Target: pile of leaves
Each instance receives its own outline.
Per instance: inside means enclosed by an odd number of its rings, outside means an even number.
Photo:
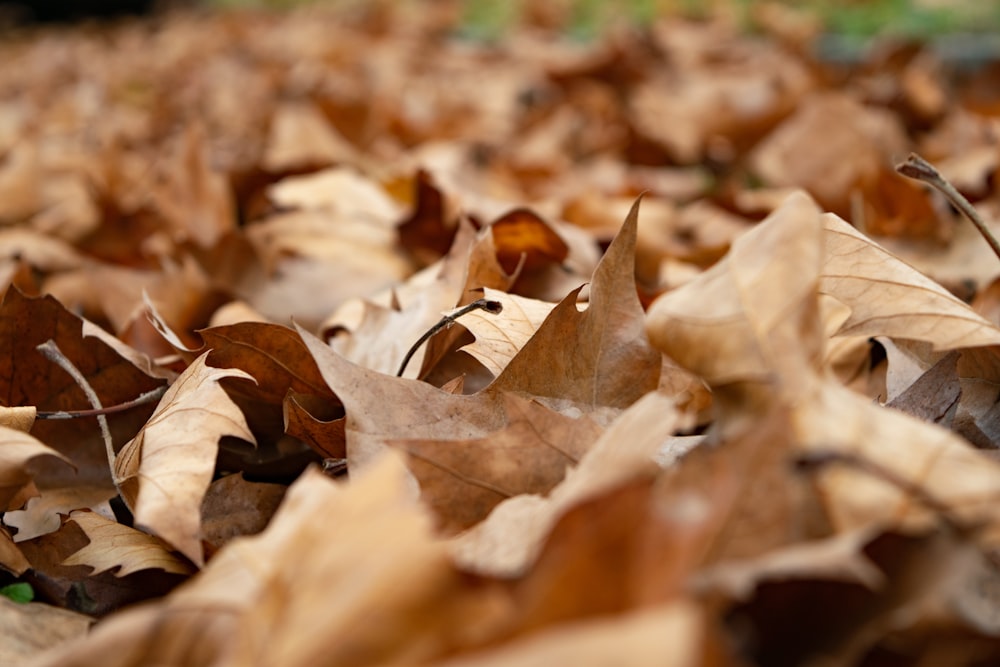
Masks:
[[[935,192],[894,172],[894,164],[917,149],[992,220],[1000,155],[995,69],[955,69],[932,49],[901,43],[873,50],[853,66],[814,57],[812,26],[790,11],[762,5],[752,35],[726,20],[664,20],[583,43],[561,37],[560,3],[538,3],[498,42],[462,39],[458,8],[446,3],[361,3],[285,13],[185,13],[111,26],[81,26],[7,35],[0,47],[0,360],[0,556],[5,665],[497,665],[504,664],[773,665],[995,664],[1000,658],[1000,335],[996,256]]]

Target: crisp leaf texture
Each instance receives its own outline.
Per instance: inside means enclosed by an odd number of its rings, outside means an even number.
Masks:
[[[936,351],[1000,344],[1000,328],[985,319],[941,286],[890,254],[835,215],[825,214],[823,220],[826,254],[819,287],[820,291],[833,296],[851,308],[851,315],[840,327],[840,334],[892,337],[931,343]]]
[[[157,410],[136,437],[120,451],[115,462],[115,473],[135,517],[136,524],[160,537],[197,564],[202,564],[203,558],[200,540],[200,509],[203,497],[211,481],[220,438],[227,435],[254,442],[243,415],[218,384],[220,379],[228,377],[251,378],[246,373],[233,369],[215,369],[205,365],[206,355],[201,355],[175,382],[161,400]]]
[[[660,372],[660,356],[650,345],[645,331],[642,307],[636,294],[634,273],[639,204],[637,199],[625,220],[622,227],[595,270],[590,288],[589,307],[581,314],[576,307],[578,292],[574,291],[555,307],[534,336],[510,362],[494,383],[494,388],[573,402],[591,409],[601,407],[625,408],[657,385]]]
[[[120,524],[115,521],[90,511],[75,511],[69,515],[69,520],[79,525],[91,543],[64,560],[63,565],[84,565],[94,568],[94,574],[114,568],[119,568],[115,573],[119,578],[135,572],[148,569],[158,569],[177,574],[190,574],[194,569],[185,560],[171,553],[170,548],[160,539]]]
[[[535,299],[531,299],[489,288],[484,289],[483,298],[501,303],[503,308],[499,314],[485,313],[480,310],[473,311],[462,318],[462,324],[477,338],[474,342],[461,348],[474,357],[496,376],[500,374],[510,361],[536,332],[553,308],[553,304]]]

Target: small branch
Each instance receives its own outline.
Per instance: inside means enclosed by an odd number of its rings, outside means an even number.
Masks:
[[[915,153],[911,153],[906,161],[896,166],[896,171],[904,176],[927,183],[941,192],[959,210],[971,221],[990,246],[994,253],[1000,258],[1000,244],[990,230],[983,219],[971,204],[952,184],[942,177],[935,167]]]
[[[474,310],[481,309],[493,314],[502,312],[503,307],[501,302],[487,299],[478,299],[451,314],[444,316],[441,320],[422,335],[413,345],[406,354],[396,375],[398,377],[402,377],[406,367],[412,357],[422,344],[435,334],[455,323],[457,318]]]
[[[144,393],[130,401],[98,409],[67,411],[37,412],[36,419],[59,420],[91,417],[118,413],[127,411],[133,408],[159,400],[166,393],[166,386],[162,386]]]
[[[99,398],[87,380],[79,370],[62,352],[54,340],[50,339],[36,348],[47,358],[68,373],[84,393],[94,409],[97,417],[105,447],[109,466],[116,489],[121,493],[119,482],[115,473],[115,453],[113,447],[113,443],[104,409]]]

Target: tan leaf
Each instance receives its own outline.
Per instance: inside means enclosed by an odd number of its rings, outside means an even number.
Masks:
[[[922,527],[934,514],[910,489],[920,489],[936,502],[948,508],[953,515],[972,524],[996,519],[1000,495],[1000,464],[947,430],[918,420],[896,410],[886,409],[855,393],[831,383],[824,383],[810,400],[803,400],[793,415],[796,438],[802,451],[821,455],[835,453],[852,457],[861,462],[858,466],[831,464],[819,474],[826,509],[838,530],[850,530],[875,523],[908,527]],[[873,469],[864,468],[867,461]]]
[[[61,454],[23,431],[0,425],[0,507],[5,511],[19,508],[10,505],[32,482],[34,475],[30,467],[32,461],[45,457],[51,457],[71,466],[71,462]]]
[[[65,645],[45,656],[44,665],[91,665],[96,659],[116,667],[147,665],[169,655],[176,664],[246,665],[253,662],[298,667],[320,664],[421,664],[497,630],[511,608],[485,587],[468,587],[468,578],[451,566],[443,543],[431,539],[429,519],[410,493],[401,455],[390,452],[376,465],[344,486],[311,469],[294,483],[268,528],[258,536],[234,540],[220,550],[199,576],[155,605],[140,606],[115,615],[82,640]],[[387,622],[371,623],[373,617]]]
[[[413,439],[391,441],[390,445],[407,453],[409,468],[420,484],[422,498],[438,516],[439,529],[447,533],[456,532],[480,521],[501,501],[520,494],[545,494],[565,476],[567,469],[573,466],[599,436],[602,429],[587,417],[571,418],[515,395],[506,395],[503,399],[508,422],[505,427],[481,438],[465,440]]]
[[[68,519],[78,524],[90,540],[89,544],[63,561],[63,565],[85,565],[94,568],[93,575],[117,567],[116,576],[123,577],[134,572],[149,569],[159,569],[176,574],[190,574],[194,570],[187,562],[171,553],[169,546],[156,537],[128,527],[90,511],[73,511]]]
[[[851,308],[851,315],[840,328],[840,334],[875,336],[881,335],[931,343],[936,351],[1000,344],[1000,328],[989,322],[941,286],[901,261],[833,214],[825,214],[822,219],[826,249],[819,290],[836,298]]]
[[[694,667],[702,664],[703,622],[696,607],[686,602],[675,602],[670,604],[606,618],[569,623],[510,642],[500,646],[434,664],[438,667],[502,667],[513,665],[524,667],[548,667],[552,665],[617,664],[632,667]]]
[[[5,528],[0,527],[0,567],[10,573],[19,576],[28,570],[31,566],[31,564],[19,549]]]
[[[511,294],[485,287],[483,298],[501,303],[504,309],[498,314],[485,313],[480,310],[473,311],[462,318],[461,322],[476,338],[475,342],[461,348],[479,360],[493,375],[498,376],[511,360],[537,331],[541,324],[556,304]]]
[[[113,486],[97,486],[77,485],[41,489],[40,496],[29,499],[23,510],[7,512],[4,516],[4,524],[18,529],[15,539],[18,543],[56,531],[61,527],[60,515],[67,515],[74,510],[87,509],[113,519],[113,512],[108,501],[117,494]]]
[[[498,576],[512,576],[524,573],[537,555],[545,536],[561,514],[574,505],[645,473],[656,469],[655,459],[664,443],[669,440],[680,420],[672,400],[657,392],[651,392],[622,413],[606,430],[580,461],[546,497],[526,494],[513,497],[499,504],[485,520],[456,538],[452,545],[453,553],[460,564],[473,570]]]
[[[0,426],[24,432],[29,432],[34,423],[37,412],[36,408],[29,406],[23,407],[0,407]]]
[[[115,473],[125,499],[135,515],[136,524],[162,538],[199,566],[204,562],[200,540],[200,507],[214,470],[219,438],[228,435],[254,442],[243,415],[218,383],[223,377],[253,378],[238,369],[215,369],[205,365],[207,353],[197,359],[170,387],[146,425],[118,454],[115,464]]]
[[[789,396],[796,394],[818,366],[823,349],[816,293],[822,246],[820,211],[808,196],[798,192],[755,228],[736,240],[725,258],[691,282],[658,298],[648,310],[647,329],[652,343],[685,368],[703,377],[713,387],[741,381],[782,382]]]

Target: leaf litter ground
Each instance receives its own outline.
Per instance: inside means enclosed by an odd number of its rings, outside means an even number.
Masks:
[[[529,8],[499,41],[461,38],[456,4],[303,7],[286,13],[180,13],[120,23],[11,32],[0,45],[6,68],[0,76],[0,412],[1,583],[28,582],[36,601],[0,600],[5,629],[4,664],[67,665],[627,664],[632,665],[987,665],[1000,661],[1000,371],[996,257],[935,192],[893,171],[911,150],[926,156],[991,221],[1000,215],[995,68],[953,68],[930,47],[885,42],[852,66],[813,57],[814,34],[801,15],[761,4],[751,35],[724,16],[693,21],[665,17],[641,28],[616,26],[591,43],[567,38],[559,4]],[[411,346],[443,317],[483,297],[503,308],[465,314],[433,335],[395,377]]]

